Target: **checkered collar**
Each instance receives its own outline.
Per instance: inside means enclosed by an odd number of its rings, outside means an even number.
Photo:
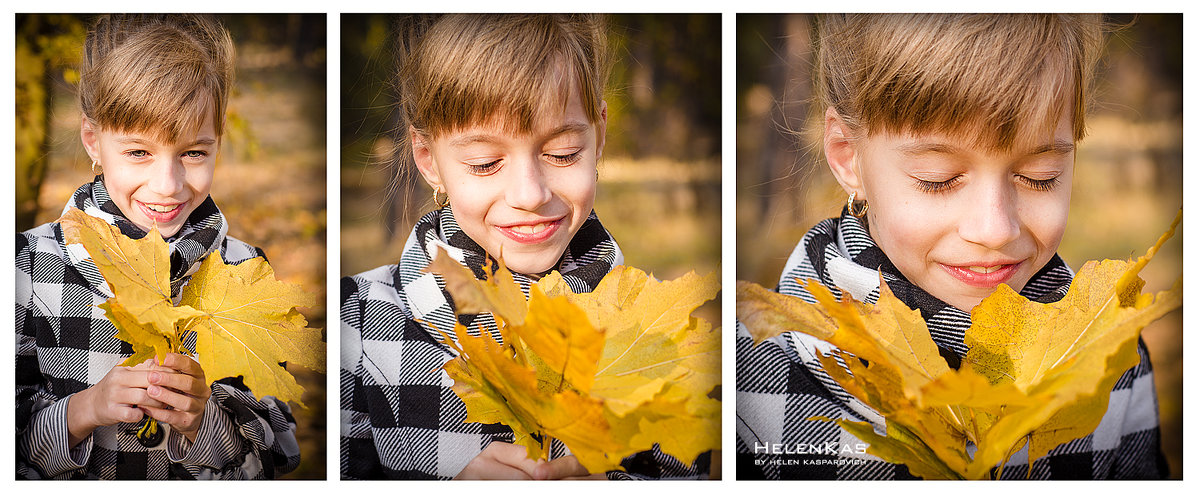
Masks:
[[[203,201],[189,216],[179,232],[167,239],[171,263],[170,274],[173,294],[177,294],[191,274],[195,272],[205,257],[222,246],[226,237],[228,227],[224,217],[210,196]],[[93,181],[79,187],[63,209],[63,215],[75,207],[118,228],[122,234],[133,239],[139,239],[148,234],[133,223],[122,213],[106,190],[102,176],[96,176]],[[94,287],[104,287],[104,279],[84,249],[68,248],[60,228],[55,230],[62,251],[69,254],[68,260],[88,281]]]

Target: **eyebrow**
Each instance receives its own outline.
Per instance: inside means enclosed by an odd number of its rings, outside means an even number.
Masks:
[[[962,153],[966,151],[962,148],[949,144],[937,142],[919,142],[917,143],[906,143],[895,147],[895,150],[903,154],[914,156],[929,153],[954,154]],[[1071,153],[1075,150],[1075,146],[1073,142],[1064,140],[1056,140],[1033,148],[1024,155],[1029,156],[1050,153],[1059,155]]]
[[[137,137],[118,137],[113,140],[119,144],[124,145],[136,144],[149,146],[160,144],[154,141]],[[204,137],[183,145],[180,147],[187,147],[207,145],[212,145],[216,143],[216,139],[214,138]]]
[[[449,145],[456,147],[462,147],[477,143],[495,143],[501,141],[495,134],[485,133],[476,133],[458,137],[450,141]],[[548,140],[563,134],[579,134],[587,131],[589,124],[578,122],[571,122],[558,126],[543,136]]]

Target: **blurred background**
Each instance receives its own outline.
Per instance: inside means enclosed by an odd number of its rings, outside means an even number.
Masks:
[[[613,15],[608,18],[615,59],[606,97],[609,112],[606,145],[599,166],[599,185],[594,209],[624,251],[626,263],[668,280],[693,270],[702,275],[717,270],[720,258],[720,15]],[[429,186],[414,173],[393,201],[386,192],[394,172],[371,158],[389,146],[395,122],[395,100],[390,88],[395,64],[396,18],[386,16],[342,15],[342,69],[341,274],[351,275],[397,261],[415,220],[433,208]],[[719,305],[713,303],[698,312],[715,325],[719,322]]]
[[[228,107],[227,124],[210,194],[227,217],[230,235],[264,249],[279,279],[302,286],[317,297],[318,307],[301,309],[312,327],[325,328],[326,206],[326,23],[324,15],[255,15],[218,16],[233,38],[237,52],[236,81]],[[16,225],[19,232],[56,219],[76,187],[92,180],[91,162],[81,144],[79,131],[81,116],[75,87],[84,35],[93,17],[86,15],[16,15]],[[302,455],[301,465],[285,479],[324,479],[326,475],[326,404],[325,375],[294,366],[290,370],[305,389],[303,400],[308,409],[293,405]]]
[[[1182,206],[1183,173],[1182,110],[1183,39],[1181,15],[1110,15],[1105,18],[1114,26],[1098,69],[1094,111],[1088,116],[1088,136],[1078,145],[1070,218],[1059,252],[1076,271],[1088,260],[1139,257],[1159,238]],[[737,15],[737,217],[737,278],[775,288],[785,261],[803,234],[820,220],[838,215],[847,198],[826,165],[819,142],[822,109],[812,108],[813,18],[807,15]],[[1178,310],[1149,326],[1142,332],[1154,364],[1163,446],[1174,479],[1182,476],[1182,310]],[[1143,271],[1147,291],[1167,290],[1182,274],[1182,227]]]

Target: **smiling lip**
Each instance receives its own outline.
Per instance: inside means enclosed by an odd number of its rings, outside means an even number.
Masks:
[[[500,232],[507,237],[517,242],[525,244],[534,244],[542,242],[553,236],[561,226],[565,217],[560,217],[555,219],[508,224],[494,227]]]
[[[183,207],[185,203],[144,203],[139,201],[137,204],[141,210],[148,218],[157,223],[167,223],[177,218],[183,211]]]
[[[1018,262],[1010,263],[996,263],[973,263],[962,265],[951,265],[941,264],[942,268],[946,270],[949,274],[965,284],[976,287],[990,288],[1006,282],[1015,274],[1022,263]]]

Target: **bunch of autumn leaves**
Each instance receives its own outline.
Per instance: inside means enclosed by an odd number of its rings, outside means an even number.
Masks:
[[[468,422],[507,424],[514,431],[516,444],[525,446],[530,458],[547,458],[552,438],[561,440],[591,473],[619,469],[623,457],[659,446],[660,450],[690,466],[702,452],[719,449],[720,401],[715,398],[720,378],[720,330],[690,314],[720,290],[716,273],[703,278],[691,273],[674,280],[662,282],[635,268],[618,266],[590,293],[574,294],[557,271],[530,285],[528,301],[501,260],[498,267],[485,265],[485,271],[495,273],[486,280],[477,280],[472,272],[441,251],[427,270],[442,275],[459,314],[490,312],[495,318],[501,339],[495,339],[487,332],[456,325],[453,338],[443,331],[444,341],[459,354],[442,368],[455,380],[453,389],[466,405]]]
[[[114,295],[99,306],[117,329],[116,337],[131,344],[135,353],[121,364],[131,366],[156,356],[160,359],[168,353],[188,353],[182,342],[195,333],[195,356],[210,383],[219,378],[242,376],[245,384],[259,397],[269,396],[303,405],[301,398],[303,389],[280,363],[287,362],[321,372],[325,369],[325,347],[320,328],[306,328],[307,322],[295,307],[313,305],[316,299],[298,286],[276,280],[272,269],[263,258],[254,258],[235,265],[226,265],[219,254],[208,256],[183,288],[178,305],[172,298],[169,249],[156,228],[140,239],[131,239],[112,226],[77,209],[72,209],[59,219],[67,244],[82,244]]]
[[[1182,216],[1178,216],[1170,228],[1146,254],[1135,261],[1090,261],[1079,271],[1064,298],[1050,305],[1029,301],[1003,284],[971,312],[972,323],[964,339],[969,349],[958,369],[951,369],[939,353],[920,314],[897,300],[883,282],[877,304],[869,305],[845,298],[839,299],[818,282],[806,285],[816,304],[769,291],[750,282],[737,282],[737,315],[757,343],[787,331],[800,331],[837,346],[832,355],[817,355],[824,370],[850,394],[885,417],[887,432],[877,432],[869,423],[818,417],[808,419],[833,422],[870,445],[867,452],[889,462],[905,464],[913,475],[929,479],[978,479],[997,477],[1010,456],[1028,445],[1028,465],[1059,445],[1094,432],[1108,407],[1109,395],[1117,380],[1140,360],[1136,349],[1139,333],[1148,324],[1182,305],[1182,278],[1171,289],[1154,294],[1141,294],[1145,282],[1137,275],[1174,231]]]

